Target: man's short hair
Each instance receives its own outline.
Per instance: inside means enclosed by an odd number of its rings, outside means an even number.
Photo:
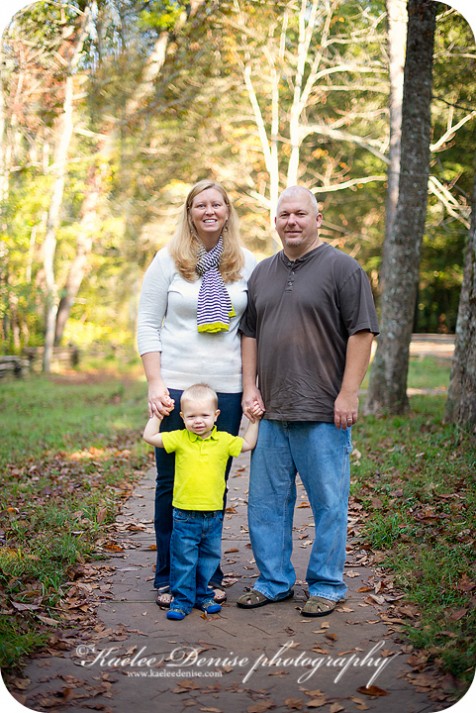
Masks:
[[[282,199],[291,196],[301,193],[307,194],[312,204],[316,211],[316,214],[319,213],[319,207],[318,202],[315,195],[310,190],[303,186],[290,186],[283,190],[278,200],[278,207]]]

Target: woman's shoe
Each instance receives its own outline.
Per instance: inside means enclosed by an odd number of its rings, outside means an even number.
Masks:
[[[215,602],[219,604],[225,603],[227,599],[227,595],[223,588],[219,586],[210,586],[209,588]]]
[[[168,609],[173,601],[173,597],[170,591],[170,585],[166,585],[157,589],[157,593],[156,602],[158,606],[164,609]]]

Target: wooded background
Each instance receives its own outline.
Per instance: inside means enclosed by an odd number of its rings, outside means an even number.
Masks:
[[[181,204],[192,183],[204,177],[224,183],[240,215],[243,243],[262,258],[278,248],[273,228],[274,211],[280,190],[300,182],[315,192],[324,215],[322,238],[357,258],[368,274],[380,310],[383,289],[382,258],[396,230],[405,232],[413,250],[397,249],[402,275],[416,275],[409,300],[393,303],[413,332],[455,332],[462,281],[470,227],[476,141],[476,53],[472,31],[465,19],[448,5],[430,0],[388,0],[198,1],[81,0],[70,2],[37,2],[16,15],[2,37],[2,61],[0,189],[0,284],[2,352],[17,353],[25,346],[45,345],[46,361],[52,345],[71,342],[83,348],[99,341],[117,345],[133,343],[137,303],[143,272],[156,250],[170,239]],[[402,143],[408,140],[403,168],[414,204],[398,204]],[[413,65],[408,63],[407,24],[414,27]],[[413,83],[413,98],[408,94],[406,125],[404,89]],[[419,211],[421,228],[407,225]]]

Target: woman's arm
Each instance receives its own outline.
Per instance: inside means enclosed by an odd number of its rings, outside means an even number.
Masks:
[[[162,325],[167,308],[168,291],[174,271],[174,264],[168,252],[164,249],[158,252],[145,273],[139,303],[137,335],[137,340],[145,374],[148,384],[148,400],[149,416],[155,415],[162,417],[168,414],[173,408],[173,403],[169,396],[168,390],[162,379],[161,372],[161,353],[162,349],[161,336]]]
[[[167,415],[174,409],[174,401],[170,398],[168,390],[161,377],[161,357],[160,352],[150,352],[142,355],[142,361],[145,374],[148,384],[148,401],[149,417],[155,416],[162,417]]]

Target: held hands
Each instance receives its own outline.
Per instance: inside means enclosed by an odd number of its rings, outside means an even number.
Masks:
[[[148,402],[149,417],[156,416],[161,420],[166,416],[170,414],[174,407],[174,401],[170,398],[168,390],[164,385],[157,386],[151,385],[149,387]]]
[[[242,407],[244,415],[253,423],[261,418],[266,410],[259,390],[255,387],[243,391]]]

